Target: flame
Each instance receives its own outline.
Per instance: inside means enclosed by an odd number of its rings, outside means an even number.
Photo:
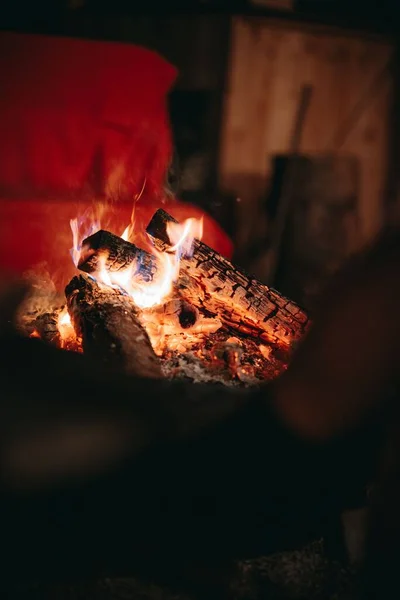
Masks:
[[[104,207],[101,203],[95,207],[90,207],[79,217],[70,220],[70,225],[72,233],[73,243],[70,253],[75,266],[78,265],[83,240],[101,229],[101,217]]]
[[[61,340],[61,347],[66,347],[70,344],[76,341],[76,334],[69,314],[66,307],[58,314],[57,324],[57,328],[59,332]]]
[[[171,222],[167,223],[167,234],[172,245],[168,252],[179,253],[180,256],[191,256],[193,251],[193,243],[195,239],[201,240],[203,235],[203,216],[199,219],[193,218],[186,219],[182,224]]]
[[[131,241],[134,237],[136,217],[135,215],[137,202],[139,201],[142,196],[147,182],[147,178],[145,176],[142,187],[139,193],[134,196],[130,223],[125,229],[120,237],[126,241]]]
[[[179,274],[179,262],[174,254],[161,253],[154,249],[156,264],[156,274],[151,282],[144,282],[135,277],[136,264],[132,264],[125,269],[118,271],[108,271],[106,267],[107,255],[99,256],[98,262],[99,268],[93,275],[100,282],[111,287],[122,289],[131,296],[138,307],[143,309],[150,308],[162,303],[171,293],[175,282]]]
[[[60,313],[58,320],[58,325],[59,327],[68,326],[72,325],[69,313],[68,312],[66,309],[62,309],[64,310]]]
[[[131,232],[131,225],[128,225],[125,229],[121,236],[121,238],[125,241],[129,241],[130,236]]]
[[[179,273],[179,262],[176,258],[176,255],[171,255],[155,251],[157,269],[155,277],[152,282],[138,285],[133,277],[131,281],[130,290],[128,290],[137,306],[141,308],[150,308],[162,303],[169,297],[173,289],[173,283],[177,280]]]
[[[179,277],[180,263],[181,257],[191,255],[194,239],[202,236],[203,223],[201,219],[189,218],[181,224],[171,223],[167,231],[173,245],[165,252],[160,252],[153,246],[152,250],[156,263],[155,276],[151,282],[144,282],[135,276],[136,265],[132,264],[125,269],[117,271],[108,271],[106,267],[107,255],[98,256],[98,271],[92,275],[100,282],[115,288],[121,288],[132,297],[136,305],[142,309],[152,308],[165,302],[172,293],[174,284]],[[127,241],[131,225],[130,224],[121,237]]]
[[[97,271],[91,274],[98,282],[122,291],[131,296],[136,306],[141,309],[143,324],[148,332],[155,350],[161,352],[164,347],[165,337],[181,331],[177,325],[169,325],[155,314],[154,309],[165,305],[172,296],[175,284],[179,276],[181,259],[192,255],[195,239],[201,239],[203,234],[203,219],[189,218],[180,224],[173,222],[167,224],[167,232],[171,245],[165,252],[159,251],[154,245],[151,236],[147,236],[149,245],[146,249],[152,253],[155,263],[154,275],[151,281],[144,281],[137,269],[137,264],[133,263],[125,269],[114,271],[108,269],[106,253],[98,256]],[[81,216],[70,221],[73,240],[71,254],[74,264],[78,265],[83,240],[101,229],[101,221],[98,214],[95,219],[93,212],[88,210]],[[58,328],[62,342],[62,347],[67,348],[77,341],[75,332],[68,311],[64,309],[58,319]],[[204,319],[190,332],[185,332],[184,339],[190,340],[219,328],[221,323]],[[135,196],[129,225],[122,232],[121,238],[128,242],[135,238],[135,215],[136,205],[143,193],[146,183],[145,179],[140,193]]]
[[[131,278],[131,288],[129,292],[133,298],[137,306],[141,308],[148,308],[156,306],[166,301],[171,294],[173,289],[174,283],[178,280],[180,268],[180,260],[182,256],[188,256],[192,252],[193,244],[195,237],[201,238],[203,226],[203,219],[199,219],[189,218],[181,224],[171,223],[171,227],[167,229],[168,236],[173,245],[169,248],[168,252],[160,252],[153,247],[153,253],[156,259],[156,266],[157,266],[155,279],[149,283],[139,285],[135,278]]]

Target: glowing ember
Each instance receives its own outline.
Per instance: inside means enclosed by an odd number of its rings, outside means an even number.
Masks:
[[[71,326],[71,321],[70,316],[67,310],[65,309],[60,313],[59,317],[58,322],[59,327],[64,327]]]
[[[70,318],[70,315],[65,307],[60,313],[57,320],[57,328],[59,332],[61,340],[61,346],[66,347],[70,344],[76,342],[76,334]]]
[[[129,225],[122,231],[121,223],[112,226],[107,214],[92,208],[70,222],[73,240],[72,257],[74,264],[90,274],[75,279],[83,282],[83,306],[74,305],[71,293],[65,292],[74,325],[66,307],[60,310],[60,298],[53,296],[57,303],[29,323],[29,335],[66,350],[82,352],[87,340],[86,335],[90,327],[81,327],[80,318],[86,323],[86,301],[89,313],[97,302],[104,303],[104,311],[99,311],[98,327],[107,332],[111,322],[113,336],[126,335],[125,326],[112,319],[115,305],[126,314],[132,313],[128,319],[147,332],[154,353],[160,356],[163,374],[168,377],[183,376],[203,381],[204,372],[210,381],[215,381],[215,373],[220,373],[218,381],[234,381],[239,384],[254,384],[261,374],[265,378],[266,360],[275,368],[271,348],[259,339],[255,343],[246,337],[253,334],[251,329],[229,317],[229,297],[225,294],[224,280],[219,281],[222,301],[227,297],[228,307],[225,312],[219,297],[211,308],[203,302],[215,291],[204,286],[204,278],[216,279],[214,269],[207,270],[209,261],[199,259],[203,246],[197,240],[201,240],[203,233],[203,219],[190,218],[180,223],[166,219],[161,223],[170,241],[166,248],[161,239],[148,234],[145,240],[142,233],[135,230],[135,206],[142,193],[135,198]],[[205,273],[198,279],[192,275],[192,271],[205,264]],[[101,232],[87,243],[87,248],[82,250],[83,239],[94,235],[97,231]],[[91,285],[95,291],[92,297],[88,291],[91,284],[90,277],[100,285]],[[134,345],[142,343],[137,335],[129,335]],[[221,257],[221,274],[233,267],[226,267]],[[231,336],[232,329],[239,329],[238,338]],[[124,244],[117,236],[135,245]]]
[[[271,347],[261,344],[259,347],[261,353],[266,359],[270,359],[271,353]]]
[[[149,310],[144,310],[141,312],[140,319],[148,334],[155,353],[161,355],[166,348],[171,351],[175,350],[183,352],[190,347],[201,342],[205,336],[218,331],[222,325],[219,319],[215,318],[207,318],[200,314],[196,314],[196,319],[188,326],[183,327],[181,320],[182,311],[180,299],[174,298],[167,303]]]

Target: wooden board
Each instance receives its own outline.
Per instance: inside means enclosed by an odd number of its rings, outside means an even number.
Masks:
[[[360,219],[363,243],[379,232],[383,217],[383,195],[385,191],[390,102],[392,83],[389,72],[381,81],[376,92],[346,139],[335,148],[335,135],[363,95],[368,95],[371,84],[390,59],[393,49],[390,41],[374,38],[363,38],[320,27],[291,24],[259,18],[237,17],[232,20],[231,52],[228,81],[225,94],[220,159],[220,187],[222,191],[239,197],[241,201],[237,205],[239,227],[235,241],[238,255],[252,242],[264,234],[267,226],[261,207],[269,189],[273,155],[287,153],[301,86],[307,84],[313,85],[313,96],[304,129],[300,151],[304,154],[338,153],[358,157],[361,166],[360,201]]]

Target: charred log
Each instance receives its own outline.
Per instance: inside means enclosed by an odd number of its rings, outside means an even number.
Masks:
[[[179,290],[182,296],[193,305],[218,315],[225,324],[241,332],[284,347],[289,347],[302,338],[307,329],[309,321],[305,312],[296,304],[237,268],[229,261],[198,240],[194,240],[192,256],[181,257],[179,284]],[[167,224],[176,220],[163,210],[158,210],[153,217],[146,231],[151,235],[158,250],[167,251],[170,244],[167,231]]]
[[[88,273],[92,273],[104,268],[108,271],[113,272],[122,271],[128,267],[133,268],[133,276],[146,282],[151,281],[156,269],[156,264],[155,259],[152,255],[117,236],[107,231],[101,230],[83,240],[78,267],[80,270]]]
[[[224,324],[241,333],[288,349],[303,336],[308,326],[308,317],[300,307],[274,290],[264,285],[235,267],[226,259],[198,240],[195,240],[193,257],[182,257],[178,284],[179,294],[191,305],[218,316]],[[105,268],[113,273],[122,270],[136,262],[133,276],[148,282],[153,278],[156,268],[156,262],[150,254],[108,232],[100,231],[85,240],[78,267],[87,272],[95,272],[101,265],[98,257],[103,256]],[[157,211],[148,228],[158,249],[166,251],[168,247],[167,223],[173,219],[163,211]]]
[[[60,334],[58,327],[58,321],[60,310],[57,310],[53,312],[47,312],[39,315],[35,321],[34,325],[36,330],[39,335],[40,339],[46,342],[59,348],[62,346],[62,342]]]
[[[83,352],[101,363],[106,363],[111,369],[142,377],[158,378],[162,376],[158,360],[154,353],[148,336],[136,317],[136,306],[131,298],[110,287],[97,283],[89,276],[81,275],[73,278],[66,288],[65,292],[67,300],[68,310],[77,333],[82,339]]]

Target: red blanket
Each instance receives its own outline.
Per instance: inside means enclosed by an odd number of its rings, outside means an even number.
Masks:
[[[0,33],[0,75],[2,83],[0,98],[0,266],[21,272],[41,261],[47,261],[51,273],[58,276],[61,285],[74,273],[68,250],[73,245],[68,220],[80,216],[95,202],[107,200],[108,207],[101,223],[103,227],[112,225],[116,233],[121,233],[129,222],[133,198],[144,188],[136,209],[138,238],[157,207],[163,206],[178,219],[201,215],[201,211],[193,206],[165,198],[166,173],[171,155],[171,138],[166,105],[166,96],[176,76],[175,69],[157,54],[141,47],[130,45],[8,33]],[[228,257],[233,250],[230,240],[210,217],[205,216],[204,241]]]

